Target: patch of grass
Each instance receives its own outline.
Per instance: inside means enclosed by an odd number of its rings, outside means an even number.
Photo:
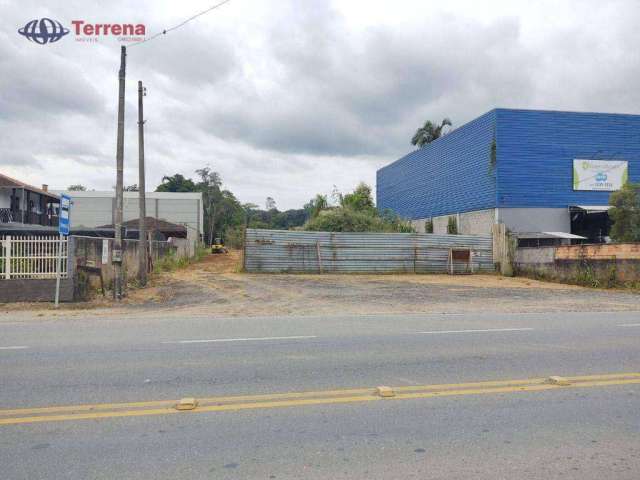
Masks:
[[[200,244],[196,247],[195,254],[193,260],[194,261],[198,261],[202,260],[205,256],[209,254],[209,248],[202,244]]]
[[[187,258],[189,257],[178,257],[175,252],[176,251],[171,251],[170,253],[159,259],[156,263],[154,267],[154,273],[171,272],[183,268],[187,266],[191,263],[196,260],[197,256],[192,259]]]

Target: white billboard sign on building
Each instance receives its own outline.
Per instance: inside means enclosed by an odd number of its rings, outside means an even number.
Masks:
[[[594,191],[617,191],[628,181],[628,161],[577,159],[573,159],[573,190]]]

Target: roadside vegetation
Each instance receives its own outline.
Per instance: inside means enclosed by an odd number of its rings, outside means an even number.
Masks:
[[[203,259],[209,253],[209,249],[203,245],[199,245],[196,249],[195,255],[191,258],[187,257],[180,257],[173,251],[159,259],[154,266],[154,273],[171,272],[186,267]]]
[[[390,211],[380,213],[373,203],[371,187],[364,183],[360,183],[353,192],[345,195],[335,193],[337,204],[332,207],[323,195],[318,195],[304,207],[309,213],[309,220],[302,226],[303,230],[312,231],[347,232],[398,232],[409,233],[414,231],[410,223],[403,220]]]
[[[640,242],[640,184],[626,182],[622,189],[611,194],[609,202],[612,208],[609,211],[609,216],[612,222],[610,233],[612,240],[619,243],[627,243]]]

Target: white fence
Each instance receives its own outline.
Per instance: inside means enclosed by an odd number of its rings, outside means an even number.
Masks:
[[[68,238],[64,237],[62,241],[56,236],[8,236],[0,236],[0,243],[2,247],[0,251],[0,280],[16,278],[25,279],[39,279],[56,278],[56,271],[60,252],[62,256],[60,278],[67,278]]]

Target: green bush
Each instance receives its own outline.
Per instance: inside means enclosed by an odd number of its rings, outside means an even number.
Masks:
[[[176,251],[172,250],[164,256],[159,259],[155,264],[154,269],[155,272],[170,272],[175,270],[179,268],[183,268],[190,264],[191,260],[187,257],[178,257],[175,252]]]
[[[238,249],[243,247],[244,237],[244,227],[240,226],[236,226],[238,227],[231,228],[226,231],[225,240],[225,246]]]
[[[201,243],[198,243],[196,247],[194,256],[193,261],[199,261],[207,255],[208,255],[210,251],[208,247]]]
[[[410,233],[414,231],[411,225],[407,222],[397,217],[389,214],[381,216],[375,215],[368,211],[357,211],[347,207],[341,207],[319,212],[317,216],[309,220],[304,226],[304,230],[311,231],[346,232],[379,232],[386,233],[397,232]]]
[[[626,182],[622,189],[611,194],[609,202],[612,208],[609,210],[608,214],[611,219],[612,223],[610,234],[611,238],[617,242],[640,242],[640,184],[634,184]]]
[[[424,229],[425,233],[433,233],[434,229],[433,220],[430,219],[425,221],[425,225]]]
[[[449,218],[448,216],[447,233],[450,234],[458,234],[458,227],[456,217],[450,216]]]

